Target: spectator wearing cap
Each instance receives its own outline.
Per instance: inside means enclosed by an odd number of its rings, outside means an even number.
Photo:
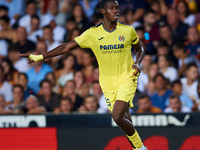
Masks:
[[[12,85],[10,84],[6,81],[5,82],[4,69],[0,64],[0,93],[4,95],[6,103],[8,104],[11,103],[12,99],[13,99],[12,90]]]
[[[152,96],[151,97],[152,105],[153,105],[163,110],[166,108],[165,104],[167,99],[172,93],[172,91],[167,89],[167,84],[166,79],[163,74],[159,73],[154,77],[155,88],[156,86],[157,93],[156,93]]]
[[[17,30],[17,38],[18,42],[16,43],[19,47],[20,49],[20,53],[27,53],[35,50],[36,46],[37,45],[33,42],[27,39],[27,32],[25,28],[23,27],[18,27]]]
[[[137,113],[162,113],[162,110],[160,108],[153,106],[150,98],[147,94],[143,93],[142,92],[139,96],[138,101],[138,108]]]
[[[168,9],[167,14],[167,21],[172,31],[172,34],[177,41],[180,40],[182,42],[186,41],[186,37],[188,28],[189,26],[180,21],[179,18],[178,14],[176,10],[171,8],[172,9]]]
[[[189,107],[185,106],[183,106],[180,100],[178,95],[174,94],[172,94],[171,96],[170,94],[169,101],[169,107],[164,110],[165,113],[187,113],[191,112],[191,109]]]
[[[36,5],[35,1],[31,0],[27,2],[26,7],[26,15],[22,16],[19,21],[19,26],[24,27],[28,33],[30,31],[31,21],[31,17],[34,15],[36,15]]]
[[[51,82],[47,79],[45,79],[40,82],[41,92],[39,97],[38,95],[39,105],[40,106],[44,106],[47,110],[48,111],[57,111],[57,109],[59,109],[61,97],[60,95],[56,94],[52,91],[52,87]]]
[[[31,41],[35,43],[37,43],[39,38],[41,38],[43,35],[43,30],[41,29],[39,29],[40,19],[37,15],[33,15],[31,18],[30,25],[27,32],[28,32],[28,36],[27,38]]]
[[[8,56],[12,62],[15,68],[18,72],[27,72],[29,68],[28,61],[26,58],[19,57],[20,51],[20,49],[18,45],[16,44],[11,44],[10,46],[9,44],[8,51]]]

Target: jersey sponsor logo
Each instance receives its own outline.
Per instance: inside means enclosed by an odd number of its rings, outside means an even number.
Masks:
[[[101,40],[105,37],[101,37],[100,39],[97,40]]]
[[[119,36],[119,41],[124,41],[125,39],[125,37],[123,36]]]
[[[100,50],[108,50],[119,49],[123,49],[124,48],[124,44],[116,44],[112,45],[100,45]]]

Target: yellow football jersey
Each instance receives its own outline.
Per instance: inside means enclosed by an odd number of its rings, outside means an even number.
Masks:
[[[132,66],[134,62],[133,61],[131,54],[131,44],[135,45],[136,44],[138,43],[139,39],[133,27],[119,22],[117,22],[117,26],[116,27],[113,31],[109,31],[104,28],[103,24],[100,24],[96,26],[92,27],[84,32],[83,34],[75,38],[75,40],[80,47],[83,48],[88,48],[92,49],[97,59],[99,66],[99,70],[100,74],[99,81],[101,86],[104,93],[112,93],[116,91],[118,86],[123,83],[126,79],[131,78],[133,78],[133,71]]]

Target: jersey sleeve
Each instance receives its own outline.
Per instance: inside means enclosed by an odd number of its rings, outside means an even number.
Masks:
[[[132,26],[131,28],[131,41],[132,45],[136,45],[139,41],[139,37],[138,37],[136,32],[134,28]]]
[[[92,44],[92,40],[91,42],[92,38],[92,33],[91,28],[89,29],[84,32],[79,36],[74,39],[81,48],[91,48]]]

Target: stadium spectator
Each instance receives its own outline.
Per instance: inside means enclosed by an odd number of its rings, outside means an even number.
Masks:
[[[4,6],[8,7],[9,12],[8,10],[9,19],[10,18],[19,19],[21,15],[22,16],[24,13],[24,1],[22,0],[1,0],[0,2],[0,6],[4,5]]]
[[[19,77],[17,77],[19,72],[15,69],[13,65],[11,60],[7,57],[6,56],[3,60],[2,58],[1,64],[4,69],[4,73],[6,81],[8,81],[10,84],[15,85],[13,84],[17,83],[17,78]]]
[[[88,0],[84,1],[78,1],[78,2],[82,7],[86,16],[88,17],[86,18],[91,18],[93,15],[96,7],[99,2],[99,0]]]
[[[7,16],[4,16],[0,17],[0,27],[1,25],[0,37],[1,39],[5,39],[6,41],[10,43],[14,43],[18,41],[18,40],[17,36],[16,31],[11,28],[10,27],[10,20]]]
[[[196,110],[200,112],[200,82],[198,82],[198,90],[197,88],[198,92],[198,97],[199,97],[194,104],[195,104],[195,106]]]
[[[158,72],[159,71],[157,63],[151,63],[148,70],[148,83],[145,87],[145,92],[150,96],[154,95],[156,93],[156,89],[155,84],[153,80],[156,75]]]
[[[41,114],[46,112],[48,110],[43,106],[39,106],[39,102],[37,97],[33,95],[29,95],[26,100],[25,106],[22,108],[22,113],[27,114]]]
[[[74,21],[75,19],[76,24],[78,29],[83,32],[83,31],[87,30],[90,26],[90,24],[87,18],[86,17],[86,16],[82,7],[80,4],[75,4],[77,5],[74,5],[72,9],[72,13],[71,16]]]
[[[125,23],[129,25],[132,25],[134,28],[142,26],[142,24],[138,21],[134,21],[133,18],[133,13],[132,9],[127,9],[124,13],[124,14],[126,21]]]
[[[186,53],[184,45],[181,43],[175,43],[173,47],[173,51],[174,55],[178,60],[178,76],[180,77],[185,75],[186,68],[187,64],[194,62],[195,62],[195,57],[193,55],[189,55]]]
[[[19,113],[19,108],[21,108],[23,106],[24,102],[24,91],[22,86],[18,84],[14,85],[12,90],[13,96],[13,98],[12,103],[6,106],[5,109],[7,112],[8,113],[12,113],[16,114]]]
[[[26,100],[29,95],[35,95],[34,90],[33,92],[33,88],[32,90],[28,85],[28,78],[26,74],[24,73],[19,73],[18,76],[18,84],[19,84],[23,87],[24,91],[24,99]]]
[[[67,81],[71,80],[73,79],[73,75],[75,68],[75,56],[69,53],[62,57],[62,60],[61,69],[57,70],[55,73],[56,80],[57,80],[60,86],[64,87]]]
[[[82,49],[78,47],[79,48],[77,48],[70,52],[76,57],[77,62],[77,66],[75,67],[80,67],[76,69],[81,69],[81,68],[83,65],[83,56],[85,52],[86,51]]]
[[[41,90],[41,94],[42,95],[38,96],[39,106],[43,106],[47,109],[48,113],[50,111],[54,111],[56,112],[59,108],[61,97],[60,95],[56,94],[52,91],[52,87],[51,82],[47,79],[45,79],[41,81],[40,84]]]
[[[57,94],[61,93],[61,88],[56,84],[56,80],[54,72],[50,72],[46,74],[45,79],[48,79],[51,83],[52,87],[52,91]]]
[[[28,61],[26,58],[23,58],[19,57],[20,51],[20,49],[18,45],[16,44],[10,44],[8,48],[8,56],[10,60],[11,60],[14,67],[18,72],[27,72],[29,68]]]
[[[164,110],[165,113],[179,113],[177,112],[181,113],[179,112],[187,113],[191,112],[191,109],[186,106],[184,106],[182,105],[178,95],[174,94],[172,94],[169,98],[169,107]]]
[[[99,67],[95,66],[93,69],[93,77],[94,81],[98,81],[99,79]]]
[[[190,27],[188,30],[187,35],[188,41],[187,41],[183,44],[187,47],[186,48],[187,53],[194,55],[197,55],[199,59],[200,53],[200,44],[199,37],[199,33],[195,27]]]
[[[86,80],[85,82],[88,83],[92,83],[94,79],[93,78],[93,74],[92,76],[93,72],[94,64],[95,60],[95,57],[92,51],[90,50],[85,50],[83,56],[83,66],[82,71]]]
[[[138,107],[139,107],[137,111],[137,113],[162,113],[162,110],[160,108],[153,106],[150,98],[147,94],[143,93],[142,92],[139,96],[138,101]]]
[[[68,32],[68,36],[66,40],[66,42],[73,40],[75,40],[73,39],[81,34],[81,33],[79,29],[77,28],[76,28],[72,29],[72,30]]]
[[[156,12],[156,21],[159,26],[165,23],[166,23],[166,19],[167,7],[164,0],[152,0],[150,4],[150,8],[154,11]]]
[[[43,26],[43,30],[44,34],[43,32],[43,37],[47,45],[47,47],[48,51],[49,51],[56,47],[60,45],[60,43],[56,41],[53,40],[53,32],[51,26],[45,26],[44,28]]]
[[[31,23],[31,17],[34,15],[36,15],[36,5],[35,1],[31,1],[33,0],[29,1],[26,3],[26,15],[22,16],[19,21],[19,26],[24,27],[29,34]]]
[[[84,100],[83,103],[83,104],[78,110],[80,113],[89,112],[97,113],[98,106],[98,102],[97,98],[93,95],[87,95]]]
[[[88,88],[86,88],[84,81],[85,81],[84,76],[81,70],[76,70],[74,73],[74,78],[73,79],[75,82],[76,86],[75,93],[81,97],[85,97],[89,92],[89,85],[87,86]]]
[[[56,24],[55,20],[51,20],[50,25],[53,31],[53,40],[61,43],[63,42],[65,34],[66,34],[66,29],[64,27],[57,25]]]
[[[151,41],[153,41],[154,46],[157,46],[158,43],[156,42],[161,40],[159,32],[159,27],[156,23],[156,13],[152,10],[147,10],[145,13],[144,18],[143,16],[144,22],[144,27],[146,34],[147,37],[148,35],[148,39]]]
[[[178,74],[176,68],[172,67],[171,64],[170,57],[166,55],[160,55],[158,58],[158,64],[159,70],[165,77],[169,82],[172,82],[178,78]]]
[[[27,33],[25,28],[23,27],[18,27],[17,30],[17,38],[18,42],[16,43],[20,48],[20,53],[26,53],[32,51],[34,51],[36,47],[36,44],[33,42],[27,39]]]
[[[73,18],[69,18],[69,20],[68,18],[65,25],[66,33],[64,37],[65,40],[65,42],[68,36],[68,33],[74,29],[78,27],[77,26],[75,20]]]
[[[63,90],[64,90],[63,93],[63,95],[61,96],[65,97],[65,96],[69,97],[72,101],[73,107],[72,106],[72,111],[77,111],[77,107],[78,108],[82,105],[83,101],[83,99],[75,93],[75,85],[76,87],[75,82],[74,80],[70,80],[68,81],[67,81]]]
[[[133,10],[133,21],[137,21],[141,19],[145,12],[145,4],[146,4],[145,0],[139,0],[141,1],[133,0],[125,0],[127,1],[122,0],[118,0],[120,8],[120,10],[122,13],[126,10],[129,9]]]
[[[49,0],[48,5],[47,13],[45,14],[44,15],[42,11],[41,14],[41,26],[43,27],[50,24],[51,20],[54,19],[55,19],[57,25],[59,25],[63,26],[65,23],[66,18],[66,14],[62,13],[64,12],[59,12],[58,7],[58,1],[56,0]]]
[[[38,39],[42,37],[43,35],[43,30],[39,29],[40,19],[37,15],[33,15],[31,18],[30,25],[28,29],[27,30],[28,36],[27,38],[31,41],[37,43]]]
[[[6,106],[6,102],[3,94],[0,94],[0,114],[6,114],[5,108]]]
[[[184,94],[182,94],[182,82],[181,84],[180,80],[175,80],[175,81],[171,83],[171,88],[173,92],[173,94],[174,94],[178,95],[181,102],[183,106],[187,106],[188,108],[192,109],[193,105],[193,101],[190,99],[188,95]],[[166,106],[169,106],[169,98],[166,102]]]
[[[36,94],[39,92],[40,88],[39,84],[40,84],[41,81],[45,78],[46,74],[53,71],[51,67],[42,61],[38,61],[40,62],[37,62],[33,64],[34,66],[29,69],[26,74],[27,74],[28,78],[28,86],[32,89],[33,89]],[[38,50],[33,53],[35,54],[41,54]]]
[[[158,107],[163,110],[166,108],[165,104],[167,99],[172,93],[172,91],[167,89],[167,87],[166,78],[160,73],[159,73],[154,77],[153,81],[154,81],[157,92],[158,93],[155,93],[152,97],[151,95],[152,104],[157,107]]]
[[[8,55],[7,53],[8,45],[7,43],[4,39],[0,39],[1,50],[0,53],[0,61]]]
[[[144,92],[145,90],[145,88],[148,83],[148,70],[150,65],[152,61],[152,58],[150,54],[145,54],[145,55],[142,61],[141,68],[140,76],[138,78],[138,89],[140,92]]]
[[[8,7],[7,7],[3,5],[1,5],[0,8],[0,17],[4,16],[8,16]]]
[[[194,26],[195,19],[195,15],[190,13],[190,11],[188,7],[188,4],[184,1],[178,1],[177,6],[176,4],[176,9],[178,13],[179,19],[181,21],[190,26]]]
[[[58,113],[65,113],[63,114],[67,113],[70,113],[72,111],[72,107],[73,105],[71,99],[69,97],[65,97],[61,99],[60,104],[59,111],[55,112]]]
[[[168,9],[167,14],[167,20],[170,27],[172,31],[172,35],[176,38],[177,41],[180,40],[183,42],[186,40],[187,31],[188,27],[189,26],[185,24],[179,20],[179,17],[177,11],[174,9]]]
[[[197,89],[198,85],[198,80],[197,82],[198,76],[198,68],[196,64],[195,63],[191,63],[187,65],[186,70],[186,77],[180,79],[183,88],[182,89],[182,93],[188,95],[194,102],[199,98]]]
[[[4,68],[0,65],[0,94],[3,94],[5,98],[5,100],[7,104],[11,103],[12,99],[13,99],[12,90],[12,85],[8,82],[5,80],[4,72]]]
[[[98,108],[97,112],[100,113],[108,113],[109,111],[109,110],[106,103],[104,93],[103,95],[102,90],[100,86],[99,81],[94,81],[92,84],[92,90],[91,94],[95,96],[97,98],[99,107]]]

